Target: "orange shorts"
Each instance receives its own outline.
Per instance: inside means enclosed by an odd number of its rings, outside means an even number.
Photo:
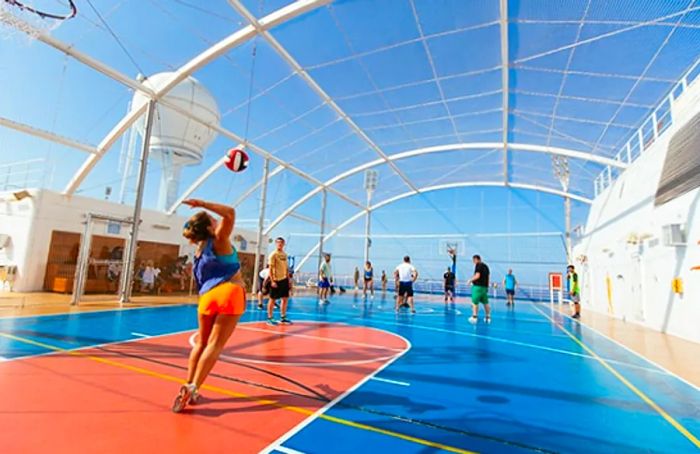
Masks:
[[[198,308],[198,313],[204,315],[215,315],[219,314],[228,315],[240,315],[244,313],[246,308],[246,297],[245,290],[242,286],[230,282],[226,282],[215,287],[199,297]]]

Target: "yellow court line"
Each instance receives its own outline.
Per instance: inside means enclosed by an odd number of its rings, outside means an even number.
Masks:
[[[105,364],[171,382],[184,383],[180,378],[148,369],[119,362],[84,353],[77,350],[70,350],[10,334],[0,332],[0,336],[28,344]],[[345,426],[385,435],[429,447],[460,454],[477,454],[475,452],[388,430],[320,413],[317,418]],[[232,397],[244,399],[257,404],[271,406],[307,416],[313,416],[317,410],[311,410],[301,407],[283,404],[277,401],[269,399],[263,399],[211,385],[204,384],[201,389]]]
[[[576,343],[602,364],[606,369],[660,415],[679,432],[698,448],[700,448],[700,440],[696,437],[687,429],[670,415],[654,401],[630,382],[612,366],[582,341],[575,336],[562,325],[532,303],[535,309],[548,319]]]

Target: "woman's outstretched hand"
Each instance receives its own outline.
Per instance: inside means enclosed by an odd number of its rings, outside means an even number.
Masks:
[[[188,199],[181,202],[184,204],[192,208],[203,207],[205,203],[204,201],[197,199]]]

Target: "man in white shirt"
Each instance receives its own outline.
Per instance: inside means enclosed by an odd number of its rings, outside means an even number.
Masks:
[[[264,269],[259,272],[258,281],[257,298],[258,296],[258,308],[263,309],[263,298],[269,294],[270,286],[270,271],[269,264],[267,264]]]
[[[396,304],[396,310],[397,312],[406,301],[409,305],[412,313],[416,312],[414,307],[413,294],[413,283],[418,279],[418,273],[414,266],[411,264],[409,256],[405,256],[402,263],[395,268],[394,275],[399,284],[398,296]]]
[[[322,303],[328,302],[328,298],[330,291],[331,284],[333,283],[333,278],[331,264],[331,258],[330,254],[324,254],[324,260],[320,266],[319,271],[319,302]]]

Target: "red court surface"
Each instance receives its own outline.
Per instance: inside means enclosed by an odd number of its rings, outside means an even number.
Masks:
[[[409,347],[407,342],[397,335],[376,329],[338,324],[299,323],[288,327],[270,327],[256,323],[240,326],[213,372],[204,390],[202,403],[178,415],[171,413],[170,406],[178,388],[177,380],[184,378],[191,332],[82,350],[72,354],[60,353],[0,363],[0,387],[3,391],[0,407],[2,451],[10,453],[45,452],[61,453],[90,452],[110,453],[163,452],[256,452],[265,448],[336,398],[354,387]]]

